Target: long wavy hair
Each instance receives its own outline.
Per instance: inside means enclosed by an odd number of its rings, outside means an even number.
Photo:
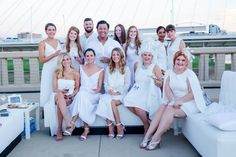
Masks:
[[[121,24],[117,24],[114,29],[114,40],[118,41],[121,45],[125,45],[124,44],[126,40],[126,32],[124,26]],[[116,34],[116,28],[119,27],[120,27],[121,31],[121,38],[119,39]]]
[[[119,64],[119,70],[121,74],[124,74],[125,72],[125,64],[126,66],[125,58],[123,52],[120,48],[117,47],[113,49],[111,55],[109,66],[109,70],[110,74],[114,72],[115,68],[115,63],[112,58],[112,56],[114,52],[118,52],[120,55],[120,60],[118,64]]]
[[[69,35],[71,31],[75,31],[77,33],[77,37],[75,41],[78,49],[78,55],[81,56],[80,52],[81,54],[82,52],[82,47],[81,49],[79,34],[80,32],[78,28],[74,26],[71,26],[67,34],[66,41],[66,51],[69,52],[70,52],[70,42]]]
[[[128,28],[126,40],[125,51],[126,56],[127,56],[127,52],[129,44],[131,41],[130,36],[129,38],[129,34],[132,28],[135,28],[137,32],[137,34],[135,38],[136,53],[138,56],[138,49],[140,48],[141,44],[141,39],[140,41],[138,30],[136,26],[131,26]]]
[[[62,64],[63,60],[65,56],[69,57],[71,59],[70,55],[67,53],[61,53],[58,57],[57,66],[55,72],[58,80],[59,79],[64,77],[64,68]],[[72,63],[71,62],[70,67],[73,69]]]

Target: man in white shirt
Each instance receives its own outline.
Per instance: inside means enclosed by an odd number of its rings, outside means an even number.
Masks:
[[[96,55],[96,59],[95,61],[97,65],[104,68],[109,64],[112,50],[116,47],[118,47],[122,49],[121,45],[116,41],[111,38],[108,37],[109,28],[109,24],[106,21],[102,20],[98,22],[96,27],[97,29],[98,35],[96,39],[92,40],[89,41],[86,47],[86,49],[89,48],[93,48],[91,49],[95,50]]]
[[[93,21],[91,18],[85,18],[84,21],[84,26],[83,24],[85,32],[84,34],[80,36],[80,43],[83,51],[85,51],[86,45],[90,40],[95,40],[93,39],[97,38],[97,33],[93,31],[94,26]]]

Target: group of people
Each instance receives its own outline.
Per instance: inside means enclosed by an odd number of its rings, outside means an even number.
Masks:
[[[185,117],[191,114],[205,111],[205,104],[201,92],[201,88],[198,80],[194,72],[187,68],[190,60],[190,55],[184,50],[185,46],[184,42],[176,36],[175,26],[170,24],[166,27],[160,26],[155,30],[159,39],[155,40],[142,41],[139,37],[137,26],[129,26],[127,34],[123,25],[119,24],[115,26],[114,33],[114,39],[108,37],[109,25],[106,21],[102,20],[96,24],[97,33],[93,31],[94,24],[91,18],[84,19],[84,27],[85,33],[81,36],[78,28],[73,26],[69,29],[64,47],[55,37],[56,31],[56,26],[52,23],[48,23],[45,27],[45,31],[48,37],[39,43],[39,60],[44,64],[42,69],[40,99],[40,105],[44,107],[44,113],[45,127],[50,127],[51,135],[56,135],[56,140],[62,140],[64,135],[71,135],[76,126],[78,127],[83,125],[84,130],[80,137],[81,140],[86,140],[89,133],[89,126],[94,123],[97,115],[103,117],[107,124],[110,138],[123,138],[124,134],[125,126],[122,124],[117,106],[124,105],[141,120],[144,126],[144,138],[139,147],[148,150],[152,150],[156,148],[160,145],[162,134],[170,128],[173,121],[174,117]],[[168,44],[165,40],[166,34],[170,40]],[[115,127],[117,130],[115,136]]]

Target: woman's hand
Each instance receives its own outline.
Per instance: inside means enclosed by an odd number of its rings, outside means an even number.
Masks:
[[[100,89],[96,88],[97,89],[92,89],[94,92],[96,94],[100,92]]]
[[[57,51],[53,53],[53,57],[57,57],[61,52],[61,50],[57,50]]]
[[[177,100],[177,102],[176,100],[173,104],[174,108],[180,108],[182,106],[182,102]]]

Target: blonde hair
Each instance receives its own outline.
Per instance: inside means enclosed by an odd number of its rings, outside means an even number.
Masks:
[[[62,64],[62,62],[65,56],[69,57],[71,59],[70,55],[68,54],[70,53],[61,53],[58,57],[57,67],[56,68],[55,73],[57,77],[57,79],[63,78],[64,76],[64,68]],[[69,66],[73,69],[72,63],[71,65]]]
[[[111,55],[109,66],[109,71],[111,75],[112,71],[113,73],[115,68],[115,63],[112,59],[112,56],[115,51],[119,53],[120,55],[120,60],[118,64],[119,64],[119,70],[121,74],[124,74],[125,72],[125,63],[126,65],[125,58],[123,52],[120,48],[117,47],[113,49]]]

